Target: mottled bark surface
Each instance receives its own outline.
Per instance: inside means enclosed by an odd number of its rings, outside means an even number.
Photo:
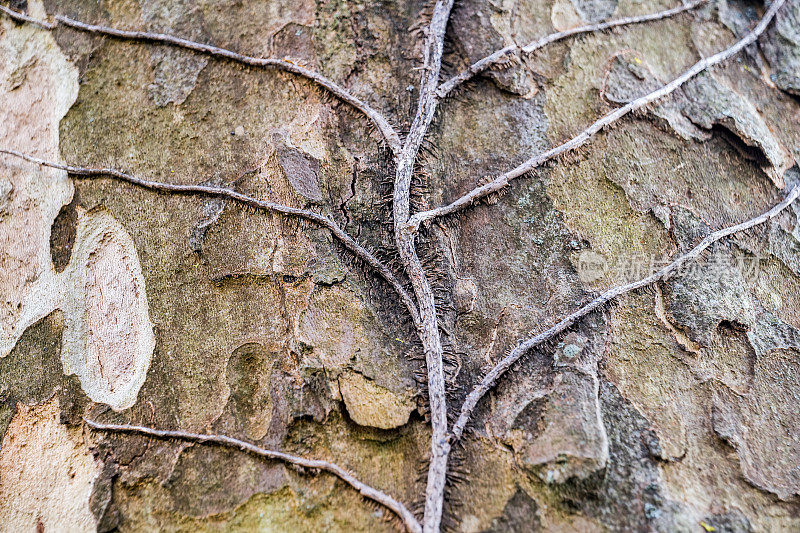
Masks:
[[[407,309],[389,286],[319,227],[217,198],[161,194],[113,181],[71,179],[65,172],[2,156],[0,179],[0,530],[202,531],[392,531],[402,526],[395,516],[330,475],[302,470],[218,446],[88,430],[81,418],[235,437],[274,450],[335,462],[422,514],[431,434],[423,351]],[[800,204],[770,222],[712,245],[702,259],[669,280],[624,296],[521,360],[483,401],[453,454],[443,526],[458,531],[797,531],[800,525]],[[757,44],[604,132],[578,150],[517,180],[501,195],[420,228],[417,249],[436,296],[451,416],[487,370],[529,333],[542,331],[610,287],[639,279],[717,229],[760,215],[800,180],[800,0],[790,0]],[[393,156],[367,119],[310,82],[289,73],[251,68],[172,47],[90,35],[61,27],[50,32],[0,16],[0,146],[75,165],[112,167],[163,182],[223,186],[262,199],[325,213],[404,278],[392,231]],[[411,183],[411,213],[449,203],[482,182],[575,135],[608,111],[651,91],[748,32],[765,11],[758,2],[720,0],[671,18],[568,39],[479,75],[440,102]],[[256,56],[286,58],[329,77],[388,117],[399,132],[407,132],[418,102],[420,53],[431,6],[420,2],[141,0],[33,0],[9,5],[40,18],[53,13],[112,27],[168,33]],[[446,31],[443,79],[494,51],[584,23],[668,9],[676,3],[658,0],[462,1],[454,6]]]

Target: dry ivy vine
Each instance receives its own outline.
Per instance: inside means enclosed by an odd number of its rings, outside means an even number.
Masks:
[[[192,433],[130,425],[105,424],[85,419],[86,425],[96,430],[136,433],[155,437],[214,443],[313,470],[323,470],[333,474],[370,499],[395,512],[409,532],[433,533],[440,530],[447,478],[448,460],[453,445],[461,438],[478,403],[522,356],[568,329],[586,315],[618,297],[668,278],[686,263],[699,257],[714,242],[771,220],[800,196],[800,186],[795,186],[782,200],[768,211],[745,222],[713,232],[692,249],[661,270],[638,281],[610,289],[548,329],[518,342],[509,354],[491,368],[467,396],[453,425],[449,429],[442,344],[434,294],[417,251],[416,242],[421,225],[464,209],[508,186],[511,181],[587,143],[594,135],[628,115],[670,94],[696,75],[727,60],[758,39],[787,0],[774,0],[758,24],[732,46],[710,57],[703,58],[673,81],[603,116],[573,138],[542,153],[534,155],[516,167],[465,194],[449,204],[414,214],[410,213],[410,188],[419,150],[435,114],[438,103],[460,85],[515,54],[530,54],[546,45],[579,34],[602,31],[609,28],[664,19],[698,7],[706,0],[696,0],[665,11],[583,26],[549,35],[525,46],[510,45],[479,60],[464,71],[441,83],[440,78],[446,29],[454,0],[437,0],[425,33],[418,105],[410,129],[403,138],[385,116],[330,79],[288,60],[255,57],[165,34],[125,30],[89,24],[59,14],[43,21],[0,5],[0,11],[17,22],[36,25],[50,32],[60,25],[79,31],[122,39],[144,41],[173,46],[259,68],[283,70],[305,78],[362,113],[374,124],[394,157],[395,175],[392,201],[395,242],[405,274],[413,287],[410,293],[393,271],[325,214],[257,199],[230,189],[203,185],[178,185],[140,178],[116,169],[80,167],[43,160],[10,148],[0,148],[0,152],[35,164],[60,169],[77,178],[110,178],[159,192],[223,197],[258,209],[304,219],[329,230],[333,237],[386,281],[399,296],[417,330],[425,355],[432,430],[424,514],[421,521],[404,505],[384,492],[361,482],[347,470],[335,464],[265,449],[228,436]]]

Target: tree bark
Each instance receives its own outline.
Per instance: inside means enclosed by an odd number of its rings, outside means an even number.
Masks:
[[[28,0],[2,3],[0,20],[0,525],[14,531],[513,531],[784,531],[800,529],[800,203],[800,0],[766,3],[587,0],[397,3],[327,0],[261,2]]]

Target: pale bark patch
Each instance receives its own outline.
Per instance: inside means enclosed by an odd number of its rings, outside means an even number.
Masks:
[[[341,394],[350,417],[359,425],[387,429],[399,427],[407,423],[415,405],[407,396],[396,394],[389,390],[378,385],[356,372],[346,372],[340,376],[338,381]]]
[[[61,207],[72,199],[73,187],[65,172],[4,159],[0,172],[1,207],[0,220],[0,357],[8,354],[26,327],[50,312],[39,309],[52,301],[48,298],[33,298],[37,288],[51,283],[53,275],[49,246],[50,229]],[[20,25],[4,17],[0,22],[0,141],[3,145],[49,159],[59,159],[59,122],[75,100],[78,92],[78,71],[67,60],[51,34],[29,25]],[[43,11],[39,2],[29,2],[29,12],[33,14]]]
[[[66,172],[5,159],[0,169],[0,358],[8,355],[26,329],[56,309],[63,310],[66,323],[62,353],[64,373],[78,375],[85,393],[94,401],[106,403],[116,410],[132,406],[145,377],[155,343],[149,318],[144,281],[133,241],[122,226],[105,212],[79,213],[77,235],[70,263],[62,274],[56,274],[50,251],[51,228],[61,208],[72,200],[74,187]],[[49,159],[59,160],[59,123],[76,99],[78,88],[78,71],[66,58],[50,33],[29,26],[21,26],[5,18],[0,21],[0,139],[3,145]],[[31,14],[42,11],[40,4],[31,2]]]
[[[62,306],[67,325],[64,335],[62,357],[65,373],[78,375],[85,393],[94,401],[106,403],[116,409],[123,409],[135,404],[138,391],[145,379],[155,345],[155,341],[149,316],[144,279],[133,241],[121,224],[105,211],[85,212],[79,208],[76,244],[71,262],[63,274],[65,288]]]
[[[58,422],[60,412],[58,398],[53,399],[41,405],[30,407],[20,404],[5,434],[0,451],[0,522],[4,531],[35,531],[40,522],[46,531],[78,532],[95,530],[95,521],[89,507],[89,500],[98,470],[89,450],[82,440],[79,430],[69,429]]]

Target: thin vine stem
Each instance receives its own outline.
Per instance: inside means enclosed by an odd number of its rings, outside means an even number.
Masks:
[[[586,305],[564,318],[546,331],[522,341],[505,357],[493,367],[467,396],[461,408],[459,416],[452,428],[451,435],[453,442],[460,439],[478,402],[495,386],[501,376],[507,372],[522,356],[528,353],[534,348],[562,333],[588,314],[605,304],[635,290],[667,279],[685,264],[698,258],[709,246],[722,239],[731,235],[751,229],[776,217],[800,196],[800,185],[795,185],[784,199],[763,214],[739,224],[718,230],[710,234],[691,250],[677,258],[664,268],[649,276],[629,284],[615,287],[605,292]]]
[[[325,228],[350,251],[374,270],[394,289],[411,315],[415,324],[419,324],[419,313],[411,296],[387,265],[382,262],[361,245],[332,219],[324,215],[307,210],[258,199],[230,189],[205,185],[190,185],[167,183],[140,178],[117,169],[107,168],[90,168],[67,165],[41,159],[19,151],[4,148],[0,148],[0,154],[9,155],[39,165],[64,171],[73,176],[84,178],[109,178],[147,189],[165,193],[184,194],[195,194],[226,198],[257,209],[281,214],[306,220]]]
[[[511,181],[519,177],[567,152],[573,151],[587,143],[592,137],[603,129],[610,126],[626,115],[660,99],[670,94],[697,75],[711,67],[727,60],[752,43],[765,31],[779,9],[784,5],[786,0],[775,0],[755,28],[728,48],[712,56],[703,58],[674,80],[654,91],[634,100],[602,117],[575,137],[545,152],[532,157],[513,169],[503,174],[491,181],[468,192],[449,204],[415,214],[410,218],[403,231],[412,234],[417,232],[421,223],[436,218],[445,216],[465,209],[479,200],[508,186]]]
[[[311,81],[361,112],[375,124],[396,157],[401,145],[400,136],[382,114],[329,78],[291,61],[284,59],[253,57],[212,45],[197,42],[168,34],[121,29],[82,22],[63,15],[54,15],[51,22],[37,19],[0,5],[0,11],[18,22],[33,24],[50,31],[61,25],[83,32],[108,36],[120,39],[150,42],[178,47],[214,57],[221,58],[258,68],[281,70],[295,74]]]
[[[456,88],[481,73],[504,60],[511,55],[519,51],[529,54],[544,47],[549,44],[577,35],[598,32],[617,27],[660,20],[694,9],[708,1],[706,0],[694,0],[694,1],[674,8],[655,13],[626,17],[605,22],[581,26],[550,34],[521,47],[516,44],[509,45],[490,54],[471,64],[468,68],[441,84],[437,90],[438,98],[444,98]]]
[[[162,430],[138,425],[106,424],[84,418],[85,423],[91,428],[99,431],[129,433],[144,435],[161,439],[173,439],[201,443],[212,443],[227,447],[233,448],[268,459],[281,461],[305,468],[325,471],[337,477],[359,492],[362,496],[378,503],[389,509],[400,518],[409,533],[422,533],[422,528],[414,515],[401,503],[386,493],[364,483],[343,467],[325,460],[311,459],[279,451],[262,448],[248,442],[224,435],[214,434],[201,434],[175,430]]]

